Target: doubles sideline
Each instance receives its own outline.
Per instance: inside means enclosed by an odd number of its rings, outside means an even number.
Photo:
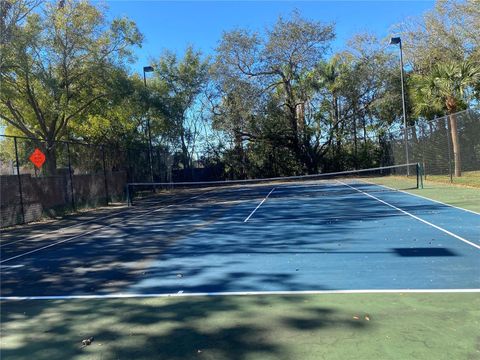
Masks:
[[[396,189],[385,185],[379,184],[378,184],[361,179],[358,179],[361,181],[367,184],[373,185],[385,188],[394,191],[398,191],[408,195],[414,196],[420,198],[449,207],[451,207],[460,210],[478,215],[480,215],[480,213],[472,210],[463,208],[450,204],[437,200],[433,199],[417,194],[416,194],[403,190]]]
[[[133,220],[144,216],[153,213],[165,210],[168,208],[178,205],[176,204],[172,204],[167,206],[144,212],[138,215],[131,217],[127,219],[119,219],[109,224],[102,225],[95,229],[81,233],[72,237],[46,245],[42,247],[38,248],[32,250],[0,261],[0,264],[31,254],[66,242],[71,241],[92,233],[97,232],[106,228],[109,228],[121,222],[125,224]],[[202,193],[202,194],[188,198],[178,202],[178,204],[186,202],[197,198],[206,195],[206,193]]]

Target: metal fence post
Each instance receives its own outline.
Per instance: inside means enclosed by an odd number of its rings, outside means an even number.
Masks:
[[[106,202],[107,207],[109,203],[108,180],[107,179],[107,174],[105,160],[105,155],[104,146],[101,146],[102,154],[103,165],[104,179],[105,186]]]
[[[71,192],[71,201],[72,207],[74,211],[76,210],[75,206],[74,193],[73,178],[71,164],[71,155],[70,151],[69,142],[67,142],[67,149],[68,163],[69,173]]]
[[[17,137],[14,137],[14,143],[16,162],[16,166],[18,182],[19,188],[20,202],[22,218],[22,224],[25,223],[25,216],[24,207],[23,196],[21,178],[19,167],[18,147],[17,144]]]
[[[419,179],[419,188],[422,189],[424,188],[423,177],[424,169],[422,164],[419,164],[419,170],[420,174]]]
[[[450,131],[450,125],[448,116],[445,116],[446,125],[446,130],[448,153],[448,162],[449,170],[450,182],[453,183],[453,173],[452,169],[451,150],[451,146]]]

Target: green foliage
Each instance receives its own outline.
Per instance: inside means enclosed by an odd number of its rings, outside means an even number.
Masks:
[[[412,76],[413,88],[413,96],[415,100],[415,113],[419,116],[431,116],[432,114],[446,112],[450,114],[466,108],[473,95],[474,88],[480,81],[480,65],[467,61],[455,62],[439,63],[434,66],[429,74],[425,75],[416,74]]]
[[[388,162],[382,148],[386,133],[403,125],[402,104],[398,53],[385,46],[385,41],[369,34],[357,34],[349,42],[345,50],[331,54],[328,48],[334,36],[334,25],[308,20],[297,12],[279,19],[261,34],[240,28],[223,34],[213,63],[192,47],[187,48],[182,58],[167,50],[152,64],[155,70],[145,86],[142,77],[129,74],[126,68],[133,57],[133,48],[141,44],[142,36],[132,21],[124,17],[107,21],[104,8],[83,0],[44,2],[40,0],[6,0],[1,2],[0,82],[0,125],[6,125],[6,133],[41,138],[52,148],[55,140],[68,137],[87,142],[145,147],[148,140],[146,124],[149,119],[153,146],[168,147],[175,159],[174,167],[188,169],[196,159],[225,170],[225,175],[230,178],[277,176],[375,166]],[[434,8],[421,18],[407,20],[394,29],[401,37],[406,60],[407,116],[409,124],[478,105],[480,100],[480,7],[477,0],[438,0]]]
[[[121,89],[115,88],[116,73],[125,61],[130,59],[132,46],[140,43],[142,37],[133,23],[125,19],[117,19],[108,25],[100,9],[85,1],[68,0],[43,4],[38,12],[25,14],[23,21],[10,25],[10,41],[1,44],[5,54],[2,58],[1,76],[2,90],[0,97],[0,117],[10,127],[15,127],[28,136],[41,138],[51,142],[65,136],[70,121],[86,115],[91,107],[98,101],[111,96]],[[10,13],[20,2],[15,1]]]
[[[168,51],[163,54],[155,65],[154,80],[150,86],[158,97],[151,104],[152,110],[162,115],[166,123],[166,139],[172,144],[173,148],[182,152],[181,161],[183,168],[190,168],[193,157],[203,127],[201,113],[201,100],[209,80],[209,72],[210,64],[208,58],[204,59],[200,51],[195,51],[192,47],[188,47],[182,59],[178,59],[176,55]]]
[[[312,130],[309,123],[312,122],[311,113],[307,113],[313,90],[310,72],[325,55],[329,43],[334,37],[332,26],[304,19],[297,13],[293,13],[289,19],[279,18],[275,25],[267,31],[264,37],[246,30],[235,30],[225,34],[217,50],[218,54],[215,69],[215,77],[219,84],[217,96],[217,106],[221,120],[216,123],[232,133],[237,151],[256,141],[269,142],[270,146],[263,147],[253,146],[252,149],[263,149],[267,152],[261,158],[273,157],[270,151],[277,148],[287,148],[296,158],[296,164],[306,171],[315,171],[319,137]],[[274,127],[270,126],[271,119],[279,119]],[[271,129],[275,129],[276,136],[272,134]]]
[[[470,59],[479,61],[480,15],[478,0],[438,0],[432,10],[427,12],[422,18],[407,19],[396,27],[395,32],[401,34],[407,60],[413,68],[415,72],[425,75],[439,62],[459,62]]]

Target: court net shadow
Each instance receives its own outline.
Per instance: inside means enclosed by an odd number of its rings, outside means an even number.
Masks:
[[[449,249],[445,248],[440,248],[426,247],[420,248],[416,247],[414,248],[394,248],[393,250],[398,256],[407,257],[444,257],[459,256],[455,252]]]

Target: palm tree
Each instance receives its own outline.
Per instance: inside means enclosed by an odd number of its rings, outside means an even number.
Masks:
[[[430,116],[432,113],[445,112],[449,115],[450,130],[453,148],[455,165],[455,177],[461,177],[461,153],[458,135],[456,113],[466,108],[473,88],[480,82],[480,65],[470,61],[441,63],[435,65],[430,73],[426,75],[417,75],[413,76],[414,91],[413,95],[414,105],[414,110],[417,115]]]

